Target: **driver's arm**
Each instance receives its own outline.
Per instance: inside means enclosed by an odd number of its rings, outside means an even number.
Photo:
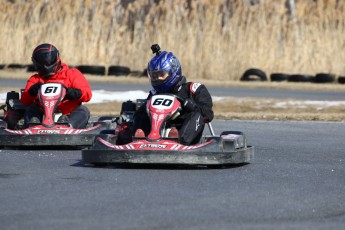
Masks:
[[[28,106],[35,102],[35,101],[37,98],[37,96],[34,96],[30,95],[29,90],[32,86],[39,82],[41,82],[40,79],[41,78],[36,76],[38,76],[34,75],[28,79],[27,83],[23,92],[21,95],[20,101],[26,106]]]

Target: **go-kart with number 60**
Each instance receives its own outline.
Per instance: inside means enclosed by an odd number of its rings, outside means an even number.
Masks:
[[[208,123],[210,130],[210,135],[203,135],[199,143],[190,146],[181,144],[175,136],[174,138],[168,137],[172,127],[168,127],[169,120],[177,118],[182,110],[181,101],[182,99],[170,94],[163,95],[155,95],[146,101],[147,112],[149,116],[151,125],[150,133],[146,136],[133,136],[131,142],[127,144],[122,144],[117,140],[121,137],[116,130],[106,130],[97,135],[92,146],[82,150],[82,160],[86,163],[98,165],[113,163],[146,164],[161,164],[204,165],[214,165],[237,164],[250,162],[254,157],[254,147],[247,145],[247,141],[245,135],[239,131],[224,131],[219,135],[215,135],[210,123]],[[121,111],[121,116],[127,117],[126,124],[130,124],[132,117],[127,114],[133,114],[137,106],[124,106],[131,109]],[[136,102],[142,104],[142,99]]]

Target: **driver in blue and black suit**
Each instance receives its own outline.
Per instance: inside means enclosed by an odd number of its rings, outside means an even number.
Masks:
[[[155,56],[149,61],[147,69],[147,74],[153,88],[149,93],[147,99],[156,94],[165,94],[163,93],[173,94],[183,99],[181,115],[176,119],[171,122],[172,128],[169,134],[169,137],[178,137],[180,143],[186,145],[192,145],[199,142],[204,129],[205,123],[212,121],[214,114],[212,108],[213,104],[211,96],[205,85],[199,83],[187,82],[186,77],[182,75],[181,65],[177,57],[172,52],[164,51],[160,51],[160,47],[156,44],[151,47],[151,48]],[[146,104],[144,104],[135,112],[133,127],[134,136],[147,136],[150,131],[150,121],[146,111]]]

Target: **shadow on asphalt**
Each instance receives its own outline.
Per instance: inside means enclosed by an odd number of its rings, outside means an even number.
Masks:
[[[235,164],[213,165],[190,165],[168,164],[144,164],[122,163],[115,163],[93,164],[85,163],[84,161],[80,161],[76,163],[71,165],[71,166],[76,167],[95,168],[116,169],[148,169],[169,170],[200,170],[221,169],[230,169],[243,167],[249,164],[250,163]]]

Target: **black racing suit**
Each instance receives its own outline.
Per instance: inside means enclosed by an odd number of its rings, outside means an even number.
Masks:
[[[213,104],[211,96],[208,90],[203,84],[190,82],[185,82],[184,76],[181,82],[176,85],[169,93],[176,95],[184,99],[190,98],[194,102],[195,106],[195,110],[190,112],[185,112],[183,109],[180,116],[174,120],[170,122],[170,125],[176,127],[179,132],[179,143],[186,145],[191,145],[195,144],[199,142],[202,135],[204,129],[205,123],[212,121],[214,114],[212,108]],[[134,133],[139,127],[145,132],[145,136],[149,134],[151,128],[151,124],[148,116],[146,112],[146,104],[143,104],[136,112],[134,116],[133,131]],[[147,99],[158,93],[154,90],[151,90],[149,95]]]

